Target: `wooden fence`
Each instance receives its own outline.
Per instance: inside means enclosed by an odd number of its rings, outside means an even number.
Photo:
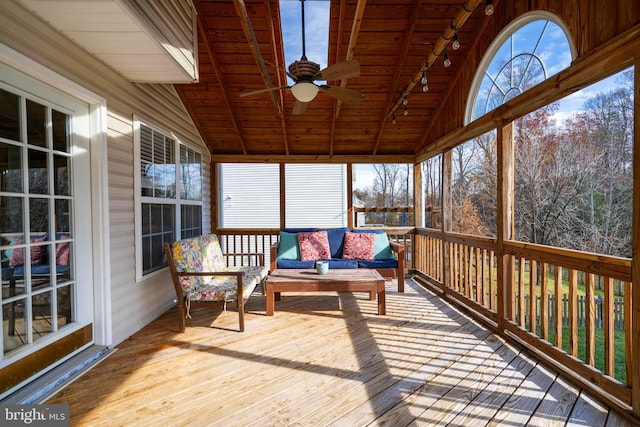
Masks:
[[[623,297],[613,299],[613,324],[614,328],[624,331],[625,327],[625,313],[624,306],[625,302]],[[605,327],[605,298],[597,295],[594,299],[594,324],[596,328],[601,329]],[[576,303],[577,317],[577,327],[586,327],[587,317],[586,311],[588,307],[585,296],[577,296]],[[562,326],[568,328],[570,324],[569,298],[567,294],[563,294],[561,306],[562,320]],[[555,301],[555,295],[551,294],[548,298],[549,323],[555,323],[554,313]],[[541,313],[540,307],[541,297],[536,295],[537,313]],[[529,300],[529,295],[524,295],[525,307],[530,307]],[[525,314],[525,323],[529,324],[529,310]],[[536,315],[537,323],[540,327],[540,316]]]

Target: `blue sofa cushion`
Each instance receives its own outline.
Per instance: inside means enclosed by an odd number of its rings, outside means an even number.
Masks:
[[[388,259],[386,260],[378,260],[368,261],[362,260],[358,261],[358,268],[367,268],[371,269],[376,268],[398,268],[398,261],[395,259]]]
[[[277,259],[277,268],[282,269],[311,269],[315,268],[315,261],[313,260],[309,261],[293,260],[281,259]]]
[[[329,268],[332,269],[354,269],[358,268],[358,261],[354,260],[336,259],[332,259],[328,261],[329,263]]]
[[[31,266],[31,275],[41,275],[50,273],[50,264],[37,264]],[[13,268],[12,276],[24,276],[25,272],[25,267],[22,265]],[[69,271],[69,266],[65,265],[56,265],[56,274],[60,274],[65,273]]]
[[[297,233],[292,233],[281,231],[279,237],[279,242],[277,254],[277,259],[296,260],[300,260],[300,248],[298,242],[298,237]]]
[[[313,232],[317,230],[314,228],[310,228],[306,227],[308,228],[286,228],[282,230],[282,231],[290,233],[307,232]]]
[[[344,235],[350,229],[345,227],[343,228],[325,228],[317,230],[319,231],[327,231],[328,239],[332,258],[338,259],[342,258],[343,253],[344,241]]]

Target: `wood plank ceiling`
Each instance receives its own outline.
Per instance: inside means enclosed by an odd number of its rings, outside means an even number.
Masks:
[[[336,0],[331,2],[330,13],[328,65],[354,58],[360,62],[361,76],[328,83],[364,93],[364,101],[348,105],[320,92],[302,115],[291,114],[296,99],[288,89],[241,97],[244,92],[287,85],[284,57],[279,5],[277,0],[236,0],[194,1],[198,14],[200,83],[175,86],[216,161],[224,162],[299,161],[350,162],[412,162],[416,152],[424,145],[433,122],[447,115],[439,108],[455,82],[477,35],[489,17],[483,13],[484,1],[410,0]],[[429,90],[424,94],[420,80],[425,63],[429,65],[427,73]],[[450,44],[456,28],[462,46],[454,51]],[[453,65],[445,69],[443,62],[445,45]],[[404,115],[403,96],[408,92],[408,115]],[[313,42],[313,34],[307,34],[307,45]],[[321,58],[308,58],[321,63]]]

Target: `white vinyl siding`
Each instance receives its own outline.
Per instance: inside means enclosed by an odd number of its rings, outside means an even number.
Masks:
[[[220,202],[219,227],[224,228],[276,228],[280,227],[279,211],[280,207],[279,190],[279,165],[275,164],[220,164]]]
[[[273,164],[243,164],[221,164],[219,178],[220,195],[219,206],[219,227],[224,228],[280,228],[280,166]],[[347,225],[346,190],[346,166],[342,164],[286,164],[285,169],[285,195],[286,227],[341,227]]]
[[[41,20],[13,0],[0,2],[0,39],[9,48],[17,51],[77,84],[80,91],[84,88],[106,99],[106,111],[102,112],[107,129],[100,129],[107,134],[105,147],[106,157],[105,170],[100,172],[108,178],[108,196],[104,203],[108,205],[109,236],[94,235],[92,239],[107,240],[109,255],[101,267],[105,269],[111,285],[104,297],[110,299],[111,312],[103,316],[109,321],[110,339],[104,344],[117,345],[174,305],[175,294],[168,271],[136,284],[135,254],[134,163],[133,117],[138,114],[171,129],[181,142],[203,153],[203,231],[210,231],[210,213],[209,165],[210,159],[208,151],[182,104],[173,86],[168,84],[133,84]]]
[[[346,165],[340,164],[287,164],[285,168],[286,220],[286,227],[342,227],[347,225],[346,176]]]

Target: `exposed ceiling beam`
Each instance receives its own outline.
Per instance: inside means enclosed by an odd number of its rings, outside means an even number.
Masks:
[[[284,64],[284,47],[282,37],[278,39],[277,36],[282,35],[282,31],[276,31],[276,25],[273,19],[274,7],[278,14],[278,26],[281,27],[281,22],[279,10],[278,0],[265,0],[265,5],[267,9],[267,16],[270,33],[272,55],[274,59],[274,63],[277,70],[284,68],[281,64],[281,58]],[[284,114],[278,114],[281,124],[284,151],[288,156],[289,152],[289,147],[286,123]],[[285,86],[286,82],[286,75],[276,71],[277,81],[278,87]],[[283,108],[284,102],[284,91],[277,91],[278,102]]]
[[[250,48],[255,59],[260,69],[261,75],[267,88],[274,88],[263,57],[262,56],[260,49],[247,12],[244,0],[234,0],[233,2],[239,17],[241,18],[241,24]],[[282,116],[282,106],[278,101],[275,91],[271,91],[270,94],[278,116]]]
[[[380,156],[362,155],[291,155],[287,156],[283,155],[249,155],[220,154],[212,156],[211,162],[222,163],[358,163],[369,164],[373,163],[378,164],[389,163],[387,164],[408,163],[415,163],[415,156],[411,155],[384,155]]]
[[[338,27],[336,39],[336,52],[335,63],[340,62],[341,60],[341,45],[340,40],[342,40],[342,33],[344,29],[344,25],[346,5],[346,0],[341,0],[340,5],[340,9],[338,19]],[[333,114],[331,116],[330,148],[330,154],[332,156],[334,149],[336,122],[338,116],[338,112],[340,101],[332,103],[333,110]]]
[[[406,87],[404,91],[397,99],[385,119],[390,119],[402,102],[404,96],[408,95],[420,80],[423,72],[431,66],[443,52],[447,45],[452,39],[454,34],[463,26],[474,11],[485,0],[468,0],[463,4],[463,8],[459,11],[455,17],[442,33],[427,56]]]
[[[419,15],[423,0],[415,0],[412,11],[410,15],[410,22],[406,29],[400,58],[396,67],[390,87],[392,88],[396,88],[398,84],[403,67],[402,65],[406,60]],[[387,112],[392,108],[395,95],[395,91],[389,91],[387,95],[387,106],[378,121],[379,125],[373,150],[374,155],[377,153],[386,124]]]
[[[368,0],[358,0],[355,11],[350,36],[349,43],[346,54],[345,60],[349,60],[353,59],[354,51],[356,47],[358,37],[367,1]],[[336,106],[335,117],[338,118],[342,105],[342,101],[338,100]],[[347,83],[346,78],[341,81],[340,87],[345,88]]]
[[[223,78],[223,73],[220,68],[217,60],[215,52],[209,42],[208,31],[202,21],[203,14],[199,8],[200,4],[196,1],[195,5],[197,10],[197,23],[200,34],[205,45],[206,51],[215,73],[218,84],[222,92],[225,103],[230,116],[230,121],[239,139],[243,153],[247,154],[246,144],[242,135],[240,128],[236,119],[236,115],[233,108],[232,103]]]

